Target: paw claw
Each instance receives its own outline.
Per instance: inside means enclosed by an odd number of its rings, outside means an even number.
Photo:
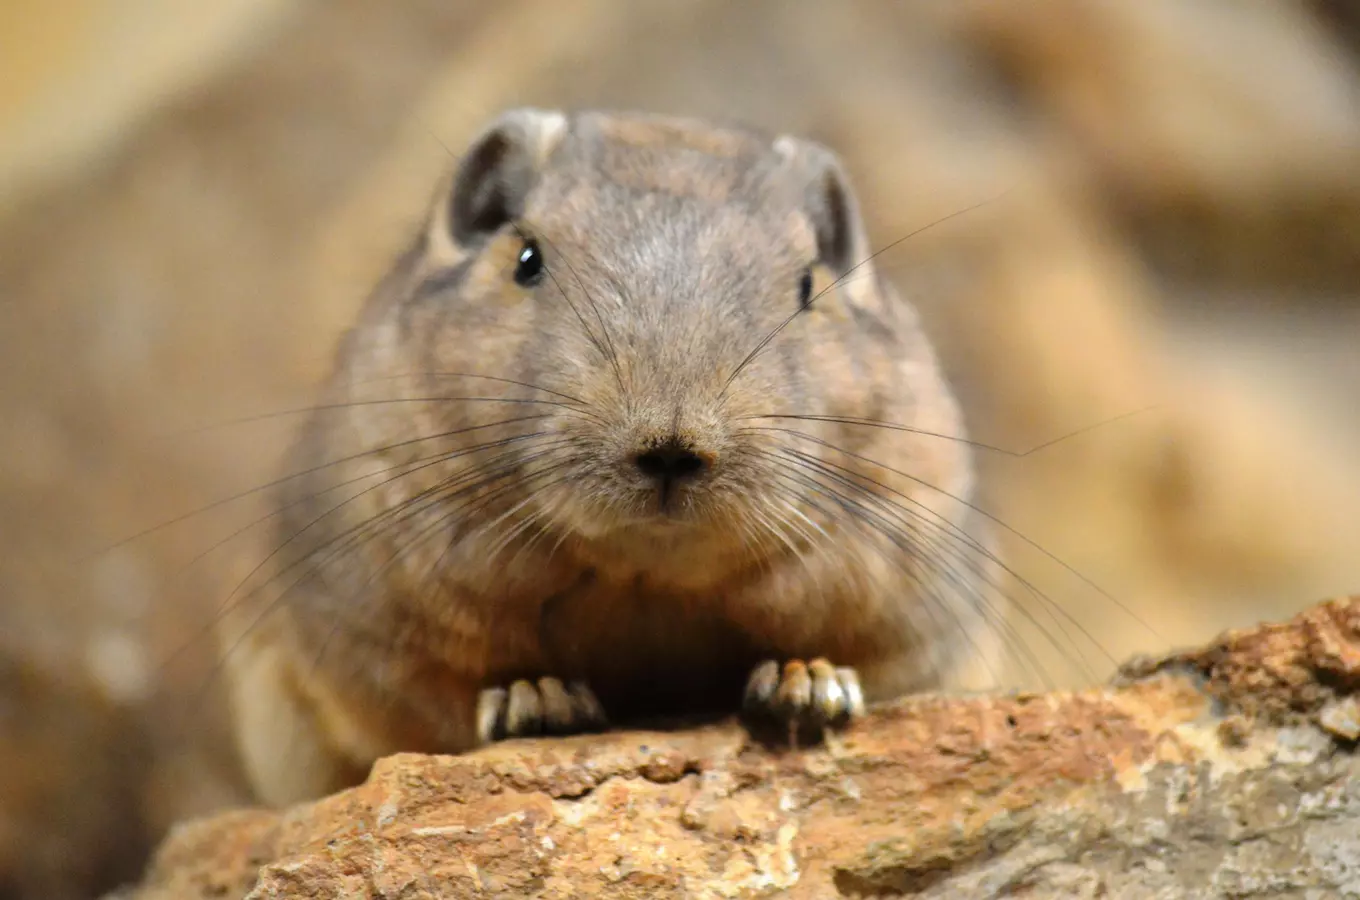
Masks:
[[[504,688],[497,687],[483,690],[478,699],[476,724],[478,742],[486,745],[497,738],[499,728],[503,733],[503,715],[508,693]]]
[[[824,660],[816,660],[809,667],[812,688],[810,702],[820,716],[828,722],[835,722],[847,711],[846,692],[840,682],[838,672]]]
[[[506,688],[498,686],[484,689],[479,696],[476,717],[477,739],[483,744],[507,738],[528,737],[544,733],[561,735],[597,730],[607,724],[603,708],[589,687],[582,682],[573,682],[569,685],[554,677],[543,677],[536,680],[519,679]]]
[[[826,659],[819,658],[811,661],[789,660],[781,667],[777,661],[765,661],[754,668],[748,679],[745,695],[744,710],[751,717],[788,726],[796,730],[820,732],[828,728],[839,727],[864,714],[864,698],[857,673],[852,668],[832,666]]]
[[[780,666],[775,660],[768,660],[753,668],[747,682],[744,704],[748,710],[757,711],[767,707],[780,683]]]
[[[542,704],[544,730],[550,733],[563,733],[570,729],[575,716],[572,697],[558,678],[546,677],[539,680],[538,686]]]
[[[779,686],[775,694],[774,701],[775,708],[782,712],[784,716],[791,719],[799,716],[811,706],[813,694],[813,679],[806,665],[800,661],[790,661],[784,666]]]
[[[837,679],[845,692],[845,703],[847,714],[851,719],[860,718],[865,714],[866,706],[862,687],[857,673],[853,668],[841,667],[836,670]]]
[[[511,685],[505,712],[505,729],[508,734],[514,736],[529,736],[541,733],[543,706],[537,686],[526,680],[518,680]]]
[[[572,683],[569,688],[573,703],[573,707],[576,720],[584,725],[586,730],[596,730],[604,727],[607,723],[607,718],[603,708],[595,694],[585,683],[577,681]]]

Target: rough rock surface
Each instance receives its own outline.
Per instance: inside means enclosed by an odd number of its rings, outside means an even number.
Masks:
[[[163,845],[141,887],[124,899],[364,897],[381,898],[508,897],[696,898],[881,896],[956,897],[1360,898],[1360,710],[1360,596],[1317,606],[1288,623],[1227,634],[1207,647],[1125,667],[1114,686],[1088,692],[959,699],[917,698],[882,709],[827,747],[789,750],[759,747],[735,726],[508,743],[459,758],[406,755],[382,760],[362,787],[283,812],[245,811],[182,826]]]

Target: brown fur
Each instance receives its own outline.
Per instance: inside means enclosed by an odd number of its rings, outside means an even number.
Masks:
[[[986,551],[961,539],[973,479],[960,414],[913,309],[861,262],[870,252],[852,192],[834,155],[814,143],[678,119],[518,110],[506,114],[479,137],[434,203],[427,227],[369,300],[296,447],[293,477],[279,493],[278,553],[266,589],[247,589],[227,631],[243,751],[262,799],[281,804],[353,783],[376,757],[398,751],[460,751],[475,744],[474,709],[481,689],[545,675],[586,679],[614,720],[671,710],[736,708],[745,675],[761,659],[828,659],[858,670],[868,701],[939,685],[992,652],[999,609],[987,590]],[[711,466],[664,505],[632,463],[634,455],[668,440],[688,446]],[[549,277],[527,289],[513,279],[524,234],[539,242]],[[812,266],[815,300],[733,376],[764,338],[797,310],[799,278]],[[873,418],[940,436],[819,421],[757,417],[779,414]],[[869,505],[858,518],[837,504],[833,492]]]

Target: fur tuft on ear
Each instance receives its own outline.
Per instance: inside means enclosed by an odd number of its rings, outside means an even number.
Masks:
[[[868,257],[868,238],[864,232],[857,199],[841,161],[833,151],[813,141],[789,136],[781,136],[775,140],[775,148],[796,170],[803,186],[803,206],[814,228],[817,240],[819,261],[841,275]]]
[[[526,198],[537,179],[539,169],[557,145],[566,130],[567,120],[563,113],[524,107],[506,111],[485,128],[471,144],[457,167],[447,209],[448,230],[454,241],[462,245],[473,243],[522,215]]]

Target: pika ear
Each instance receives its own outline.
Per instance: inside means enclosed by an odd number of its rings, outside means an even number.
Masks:
[[[561,140],[567,128],[567,117],[561,112],[524,107],[510,110],[500,115],[473,140],[456,168],[446,209],[446,225],[448,232],[457,243],[465,245],[495,231],[522,215],[527,196],[538,179],[541,167]]]
[[[845,168],[837,155],[825,146],[809,140],[788,136],[781,136],[775,140],[775,148],[795,169],[803,190],[803,207],[815,230],[819,260],[840,275],[860,263],[868,257],[868,239],[861,219],[858,201]]]

